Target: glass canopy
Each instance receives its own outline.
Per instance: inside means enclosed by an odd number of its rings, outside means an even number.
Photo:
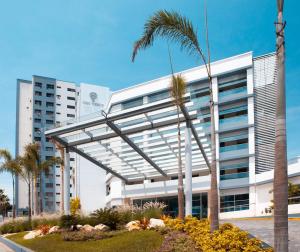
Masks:
[[[208,111],[208,104],[198,103],[191,100],[187,93],[185,102],[178,110],[170,98],[128,109],[117,112],[107,114],[103,111],[91,119],[86,119],[70,122],[66,125],[45,131],[46,136],[52,138],[68,149],[86,158],[92,162],[113,175],[118,177],[127,183],[132,181],[164,177],[168,178],[177,175],[178,167],[179,144],[178,143],[178,123],[179,121],[180,132],[182,161],[183,173],[185,165],[185,130],[188,125],[191,129],[192,157],[192,167],[193,173],[198,173],[209,170],[209,166],[211,159],[210,132],[210,122],[207,123],[207,113],[203,115],[202,111]]]

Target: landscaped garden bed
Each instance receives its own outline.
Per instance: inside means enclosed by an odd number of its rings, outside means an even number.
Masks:
[[[192,217],[187,217],[183,220],[170,218],[162,215],[162,211],[165,206],[158,203],[149,203],[140,208],[127,206],[114,209],[99,209],[89,216],[85,216],[78,214],[68,215],[64,215],[58,218],[37,218],[30,224],[23,220],[15,221],[4,224],[0,228],[0,233],[18,233],[6,237],[19,244],[38,252],[39,251],[112,251],[133,252],[137,251],[166,252],[238,252],[242,251],[249,252],[268,252],[273,251],[271,248],[267,249],[262,248],[262,242],[257,239],[249,237],[248,233],[228,223],[220,226],[219,230],[211,233],[209,223],[207,219],[200,220]],[[28,232],[23,232],[26,230],[32,230]]]

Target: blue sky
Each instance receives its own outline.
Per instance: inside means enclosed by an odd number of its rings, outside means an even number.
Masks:
[[[2,1],[0,12],[0,114],[1,121],[0,134],[0,148],[6,148],[14,153],[15,143],[15,120],[16,78],[30,79],[33,74],[53,77],[64,80],[91,83],[109,86],[113,91],[122,88],[168,74],[170,70],[168,62],[167,47],[165,41],[159,41],[150,49],[139,54],[135,64],[131,63],[130,58],[133,43],[141,34],[144,22],[153,12],[160,9],[175,10],[189,17],[197,28],[200,37],[204,35],[203,22],[203,0],[162,0],[158,1],[142,0],[86,0],[18,1]],[[253,51],[255,56],[274,51],[275,43],[274,22],[276,18],[276,0],[230,0],[226,1],[214,0],[209,0],[208,8],[211,52],[213,61],[249,51]],[[298,143],[300,136],[299,130],[300,120],[300,91],[298,78],[300,71],[300,37],[299,33],[300,21],[298,14],[300,6],[300,1],[286,1],[285,10],[285,17],[287,21],[286,35],[287,55],[287,115],[288,137],[288,156],[293,157],[300,154],[300,147]],[[195,58],[189,57],[182,53],[176,45],[171,47],[175,70],[180,71],[196,65],[200,63]],[[7,192],[11,194],[10,180],[8,175],[2,174],[0,178],[0,188],[5,188]],[[203,45],[203,39],[199,39]]]

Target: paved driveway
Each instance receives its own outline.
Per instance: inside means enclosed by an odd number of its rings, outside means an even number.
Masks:
[[[273,226],[273,220],[271,219],[258,219],[252,218],[254,219],[238,220],[228,220],[225,222],[229,222],[241,228],[242,229],[247,231],[254,236],[262,240],[266,243],[272,246],[274,245]],[[300,221],[298,220],[289,220],[289,252],[300,252]]]

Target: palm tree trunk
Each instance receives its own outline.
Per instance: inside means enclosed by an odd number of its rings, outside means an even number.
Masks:
[[[275,138],[275,154],[274,187],[274,230],[275,252],[284,252],[288,251],[288,185],[287,164],[286,141],[286,111],[285,78],[285,55],[284,32],[283,9],[283,0],[277,0],[278,14],[278,18],[276,26],[276,32],[277,62],[278,66],[277,85],[276,119]]]
[[[32,214],[31,210],[32,212],[31,203],[31,182],[29,179],[28,188],[28,220],[31,226],[31,220]]]
[[[12,177],[13,191],[13,201],[12,199],[13,203],[12,205],[13,219],[17,218],[16,217],[16,213],[15,204],[15,178],[13,173],[12,172]]]
[[[177,104],[177,120],[178,138],[178,217],[179,219],[183,219],[184,217],[184,199],[183,180],[182,168],[181,149],[181,135],[180,126],[179,111],[179,107]]]
[[[40,190],[39,200],[40,204],[39,202],[39,210],[41,215],[43,212],[43,178],[42,180],[43,176],[42,171],[39,177],[40,177],[40,182],[39,186]]]
[[[215,126],[214,105],[213,95],[212,84],[212,79],[209,72],[209,79],[210,99],[210,103],[211,125],[211,149],[212,155],[211,168],[210,166],[211,172],[211,181],[210,202],[210,227],[211,233],[219,228],[219,205],[218,186],[217,179],[216,158],[216,147]]]
[[[34,215],[38,215],[38,208],[39,208],[38,204],[39,200],[37,184],[37,175],[34,175],[33,180],[33,184],[34,188],[33,186],[34,194]]]

